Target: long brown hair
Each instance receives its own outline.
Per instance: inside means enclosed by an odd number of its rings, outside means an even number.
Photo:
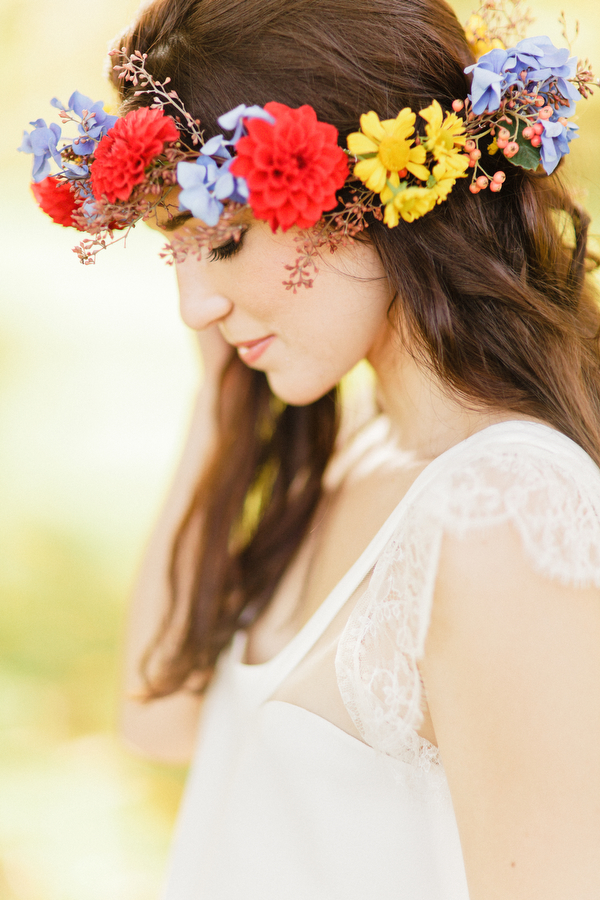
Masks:
[[[468,402],[547,420],[578,443],[600,464],[600,314],[585,277],[587,219],[561,186],[558,176],[547,178],[494,159],[495,166],[504,165],[507,180],[501,194],[470,195],[465,181],[458,183],[449,200],[418,221],[391,229],[374,220],[367,231],[402,307],[402,336],[410,350]],[[394,117],[401,108],[422,109],[436,98],[446,110],[470,90],[463,69],[473,61],[462,27],[442,0],[156,0],[123,39],[128,52],[148,53],[148,68],[159,81],[169,76],[190,113],[201,119],[207,138],[218,132],[217,117],[241,103],[263,105],[272,99],[294,107],[307,103],[339,130],[342,147],[364,111],[374,110],[383,118]],[[153,652],[158,654],[149,696],[165,695],[185,685],[206,686],[218,656],[235,630],[248,624],[264,609],[300,543],[320,499],[322,475],[333,450],[338,426],[337,403],[331,394],[304,408],[287,406],[272,396],[263,373],[248,371],[234,357],[223,378],[234,383],[233,401],[220,409],[218,445],[175,538],[171,567],[172,603]],[[124,109],[144,101],[122,85]],[[181,621],[168,652],[165,635]]]

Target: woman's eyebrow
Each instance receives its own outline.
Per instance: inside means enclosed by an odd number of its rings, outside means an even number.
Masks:
[[[191,212],[184,212],[175,216],[174,216],[160,225],[161,229],[168,232],[174,231],[192,217]]]

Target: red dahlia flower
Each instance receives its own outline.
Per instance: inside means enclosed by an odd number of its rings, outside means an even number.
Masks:
[[[68,183],[60,181],[54,176],[48,176],[40,182],[31,184],[31,188],[36,200],[43,211],[49,215],[53,221],[65,227],[74,227],[82,230],[73,220],[73,214],[78,208],[73,191]]]
[[[235,147],[237,155],[231,166],[231,172],[246,179],[249,189],[249,203],[256,218],[268,221],[274,232],[279,225],[284,232],[293,225],[303,228],[314,226],[325,212],[337,206],[336,192],[342,187],[348,175],[346,156],[337,143],[338,131],[332,125],[319,122],[313,108],[308,105],[293,109],[277,102],[269,102],[264,107],[276,120],[274,125],[258,118],[245,121],[248,135],[240,138]]]
[[[135,186],[143,182],[145,178],[145,171],[152,161],[162,154],[166,144],[175,142],[179,137],[179,132],[172,118],[165,115],[161,109],[152,109],[144,107],[130,112],[118,121],[103,138],[96,149],[91,167],[92,190],[97,201],[105,196],[110,203],[114,203],[118,200],[128,201]]]

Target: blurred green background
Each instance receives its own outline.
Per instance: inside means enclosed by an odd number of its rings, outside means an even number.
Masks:
[[[48,100],[55,95],[66,101],[74,89],[96,98],[112,99],[101,73],[107,42],[134,14],[138,0],[0,0],[0,64],[2,92],[0,160],[3,172],[0,226],[0,745],[0,900],[154,900],[159,892],[169,836],[183,781],[183,772],[139,760],[118,743],[116,727],[120,645],[128,594],[145,541],[176,459],[198,372],[191,337],[179,322],[173,274],[157,257],[162,238],[142,227],[131,236],[126,251],[115,248],[93,267],[81,267],[71,251],[76,236],[39,213],[29,192],[30,158],[14,151],[29,120],[55,117]],[[570,179],[600,224],[600,91],[595,101],[580,106],[581,139],[572,145]],[[592,58],[600,43],[597,0],[575,0],[567,10],[570,22],[583,21],[576,52]],[[560,42],[560,2],[549,0],[534,10],[539,19],[531,34],[544,32]],[[454,5],[464,22],[474,6],[462,0]]]

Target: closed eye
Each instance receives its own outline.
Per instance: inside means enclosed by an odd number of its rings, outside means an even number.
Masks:
[[[218,247],[214,247],[209,253],[208,258],[209,261],[220,261],[230,258],[240,251],[243,243],[243,239],[247,229],[245,229],[240,235],[237,242],[233,237],[225,243]]]
[[[180,214],[172,217],[160,225],[161,229],[167,232],[173,232],[187,222],[192,216],[191,212],[184,212]]]

